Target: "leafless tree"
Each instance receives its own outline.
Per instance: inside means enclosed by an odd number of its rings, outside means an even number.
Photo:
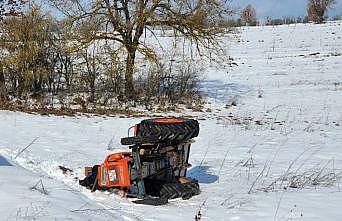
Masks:
[[[74,40],[76,50],[90,45],[96,41],[112,41],[116,43],[119,49],[123,49],[126,57],[125,78],[125,93],[130,99],[135,97],[133,76],[137,53],[141,54],[150,60],[156,60],[156,54],[153,47],[143,42],[140,37],[147,33],[155,37],[157,33],[156,29],[166,28],[174,31],[175,34],[181,35],[195,43],[198,49],[203,48],[213,48],[219,46],[217,36],[222,31],[215,26],[215,21],[225,18],[231,11],[228,7],[227,0],[93,0],[89,1],[71,0],[47,0],[58,9],[66,16],[66,23],[70,28],[70,38]]]
[[[5,16],[13,16],[17,14],[20,10],[21,6],[26,2],[23,0],[0,0],[0,27]],[[6,101],[7,99],[7,95],[6,90],[4,73],[3,69],[3,65],[0,57],[0,104]]]
[[[0,50],[6,52],[4,56],[1,57],[3,66],[3,73],[11,78],[12,87],[14,92],[20,97],[23,92],[30,91],[36,93],[40,93],[43,89],[47,81],[47,77],[50,72],[47,59],[49,55],[48,47],[50,46],[47,43],[50,36],[49,26],[51,23],[51,19],[41,13],[41,9],[38,7],[31,7],[26,14],[22,13],[17,17],[6,18],[3,22],[2,27],[3,32],[0,37]]]
[[[103,57],[101,57],[101,53],[99,53],[99,49],[100,50],[98,46],[94,46],[92,47],[88,47],[88,48],[81,51],[80,50],[79,57],[81,58],[81,62],[79,65],[83,67],[85,69],[81,72],[85,72],[82,76],[82,80],[86,83],[87,87],[88,90],[89,88],[90,94],[89,101],[94,103],[95,99],[96,82],[99,77],[100,73],[100,68],[102,61]]]
[[[7,101],[7,97],[6,88],[4,75],[3,70],[3,66],[1,62],[1,59],[0,62],[0,104],[6,101]]]
[[[309,20],[314,22],[317,23],[323,23],[324,21],[324,16],[328,9],[333,6],[336,2],[335,0],[308,0],[307,7],[307,12]]]
[[[241,13],[240,17],[242,21],[245,25],[250,25],[255,26],[257,22],[256,13],[255,9],[254,9],[251,4],[247,5]]]

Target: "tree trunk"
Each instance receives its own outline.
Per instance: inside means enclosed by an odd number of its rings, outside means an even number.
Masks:
[[[320,14],[318,20],[319,25],[320,24],[324,23],[324,13],[322,14]]]
[[[133,78],[135,61],[135,55],[136,51],[134,49],[132,50],[128,50],[127,55],[126,65],[125,80],[125,94],[129,99],[133,99],[135,98],[135,94]]]
[[[92,76],[90,78],[90,83],[89,87],[90,85],[90,90],[91,94],[90,97],[90,101],[91,103],[95,103],[95,78],[96,77]]]
[[[1,62],[0,63],[0,104],[3,103],[5,103],[7,100],[7,94],[5,84],[5,79],[3,71],[3,66]]]

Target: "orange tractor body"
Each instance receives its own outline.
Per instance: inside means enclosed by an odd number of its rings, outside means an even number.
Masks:
[[[132,153],[130,152],[122,152],[113,154],[107,156],[105,160],[98,168],[98,186],[101,187],[111,188],[118,187],[130,187],[131,185],[130,176],[129,163],[133,161],[132,158]]]
[[[123,145],[128,145],[132,152],[121,152],[108,155],[102,164],[85,168],[86,178],[80,181],[80,185],[84,186],[93,190],[118,190],[128,196],[136,197],[143,200],[133,201],[137,203],[160,205],[165,203],[170,199],[181,197],[187,199],[199,193],[199,186],[197,181],[186,177],[187,169],[192,165],[188,163],[192,138],[198,136],[199,130],[199,125],[196,120],[179,118],[160,118],[158,119],[148,119],[128,129],[134,128],[134,136],[120,139]]]

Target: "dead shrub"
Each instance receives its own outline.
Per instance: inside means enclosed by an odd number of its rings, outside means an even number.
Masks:
[[[281,191],[279,190],[298,189],[313,188],[324,187],[330,187],[335,185],[339,185],[342,173],[338,170],[334,168],[334,163],[332,159],[324,164],[318,165],[312,168],[307,169],[301,168],[294,170],[288,170],[283,174],[268,184],[264,186],[257,189],[266,192]]]
[[[157,64],[152,66],[146,70],[141,72],[136,80],[136,87],[139,92],[138,102],[144,104],[147,109],[151,109],[154,105],[164,106],[182,104],[193,107],[198,106],[202,103],[202,96],[200,90],[200,82],[203,69],[201,67],[197,67],[193,62],[182,62],[168,67],[166,64]]]

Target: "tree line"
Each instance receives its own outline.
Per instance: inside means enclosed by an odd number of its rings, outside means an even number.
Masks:
[[[208,56],[203,51],[215,53],[220,50],[219,36],[226,31],[215,26],[216,21],[231,13],[224,0],[199,1],[180,0],[176,1],[164,0],[138,0],[134,1],[124,0],[95,0],[84,3],[79,1],[49,0],[49,4],[64,14],[63,19],[58,20],[51,15],[43,11],[41,6],[21,1],[1,1],[0,66],[0,102],[23,101],[29,101],[33,99],[43,105],[52,105],[58,101],[59,105],[66,103],[74,103],[86,108],[90,104],[107,105],[111,103],[121,104],[126,103],[143,104],[150,107],[154,103],[180,103],[197,101],[201,99],[199,88],[199,79],[200,69],[186,59],[181,62],[173,62],[171,69],[170,61],[163,60],[157,52],[156,44],[146,43],[146,34],[153,37],[156,43],[161,32],[169,32],[174,40],[181,38],[190,43],[198,55]],[[145,68],[141,69],[137,68],[137,59],[143,60]],[[21,4],[25,7],[20,10]]]
[[[307,5],[306,12],[307,10],[307,15],[303,17],[299,17],[295,18],[291,17],[277,18],[267,18],[264,25],[279,25],[283,24],[304,23],[312,22],[317,23],[323,23],[326,19],[326,12],[336,4],[336,0],[308,0]],[[255,9],[250,3],[242,10],[240,14],[240,18],[236,19],[232,19],[227,21],[232,25],[237,27],[242,26],[252,26],[261,25],[257,18],[257,14]],[[335,19],[339,19],[338,15]]]
[[[25,102],[29,104],[35,101],[41,105],[60,106],[75,104],[85,108],[98,105],[144,104],[146,108],[158,104],[162,106],[166,103],[193,103],[201,100],[200,85],[201,68],[191,55],[195,50],[197,57],[209,57],[222,52],[221,36],[232,30],[230,26],[249,25],[257,25],[257,11],[250,5],[246,6],[237,22],[227,19],[235,12],[229,8],[228,0],[93,0],[87,1],[61,0],[45,0],[64,16],[59,19],[43,11],[41,6],[22,0],[0,0],[0,104],[15,102]],[[312,21],[319,23],[323,22],[326,11],[334,5],[335,0],[309,0],[307,6],[308,16],[304,19],[293,19],[287,18],[280,21],[276,19],[269,20],[266,24],[275,25],[281,23]],[[162,33],[172,40],[175,49],[183,43],[183,57],[172,51],[173,56],[167,59],[161,57],[159,51],[162,47],[159,38]],[[190,58],[184,58],[184,44],[191,50]]]

